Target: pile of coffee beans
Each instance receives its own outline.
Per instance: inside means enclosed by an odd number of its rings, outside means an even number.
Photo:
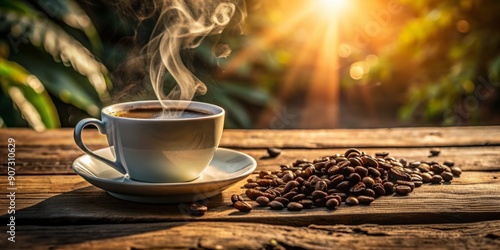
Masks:
[[[409,162],[405,159],[395,159],[386,152],[380,152],[372,156],[355,148],[351,148],[344,153],[318,158],[311,161],[304,159],[299,159],[289,165],[282,165],[279,171],[260,171],[258,178],[248,179],[245,185],[247,197],[255,201],[261,206],[267,206],[273,210],[280,210],[286,208],[290,211],[297,211],[314,207],[325,207],[333,210],[343,202],[348,205],[368,205],[380,196],[393,195],[405,196],[425,183],[440,184],[444,182],[451,182],[453,178],[461,175],[461,169],[455,166],[452,161],[446,161],[441,164],[435,161],[417,161]],[[253,206],[244,200],[240,195],[233,195],[231,199],[234,207],[241,211],[249,212]]]

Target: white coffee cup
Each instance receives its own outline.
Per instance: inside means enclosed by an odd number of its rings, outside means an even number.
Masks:
[[[196,179],[212,160],[219,144],[223,129],[225,111],[220,107],[210,104],[198,102],[176,101],[168,101],[173,109],[181,109],[187,106],[187,110],[199,112],[205,114],[198,117],[188,117],[170,118],[166,117],[150,118],[135,118],[119,115],[131,110],[144,109],[161,109],[161,103],[157,101],[137,101],[110,105],[101,110],[102,121],[92,118],[83,119],[75,126],[74,139],[78,147],[89,155],[105,163],[131,179],[138,181],[159,183],[172,182],[184,182]],[[86,147],[82,139],[82,131],[88,125],[95,125],[101,133],[107,136],[108,143],[116,157],[115,161],[99,156]]]

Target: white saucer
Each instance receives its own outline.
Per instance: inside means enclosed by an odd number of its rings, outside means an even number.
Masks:
[[[149,203],[168,203],[191,202],[208,198],[216,195],[233,184],[251,174],[255,169],[257,165],[256,161],[249,155],[236,151],[219,147],[213,159],[208,166],[197,179],[189,182],[175,183],[150,183],[140,182],[125,178],[124,175],[113,169],[104,163],[85,154],[79,157],[73,162],[72,167],[75,172],[91,184],[106,191],[111,195],[117,198],[129,201]],[[109,159],[114,160],[110,147],[94,151],[95,153]]]

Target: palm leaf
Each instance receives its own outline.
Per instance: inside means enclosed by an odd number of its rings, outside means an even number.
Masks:
[[[0,58],[0,79],[2,90],[10,96],[13,102],[24,117],[33,128],[38,131],[43,130],[46,128],[55,128],[60,126],[57,111],[47,92],[41,82],[33,75],[29,74],[29,72],[21,66],[17,64],[4,59]]]

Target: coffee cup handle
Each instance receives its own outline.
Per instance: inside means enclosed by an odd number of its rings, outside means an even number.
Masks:
[[[88,125],[93,125],[98,128],[98,129],[101,134],[105,134],[105,127],[103,123],[99,120],[92,118],[86,118],[79,121],[75,127],[74,134],[74,140],[79,148],[90,156],[95,158],[105,163],[121,173],[125,175],[127,173],[125,169],[120,162],[116,161],[112,161],[96,154],[86,147],[82,139],[82,132],[84,128]]]

